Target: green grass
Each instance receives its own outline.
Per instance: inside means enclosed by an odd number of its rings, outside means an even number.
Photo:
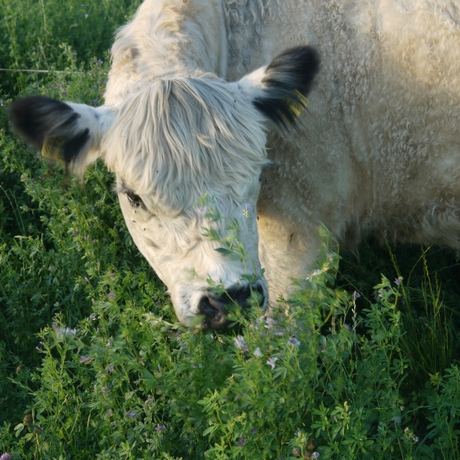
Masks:
[[[244,327],[222,332],[198,332],[185,329],[177,323],[165,289],[131,241],[113,192],[113,178],[99,162],[87,172],[83,187],[74,177],[65,182],[62,167],[45,163],[12,135],[5,116],[10,99],[29,94],[39,94],[97,105],[101,103],[108,66],[107,52],[115,30],[137,6],[128,1],[62,2],[55,0],[4,1],[0,15],[0,68],[37,68],[64,72],[42,74],[2,73],[0,104],[0,454],[11,453],[14,459],[231,459],[319,458],[324,459],[459,459],[460,408],[459,333],[460,265],[456,253],[439,248],[395,247],[365,243],[358,258],[344,254],[343,260],[329,250],[327,233],[318,275],[304,285],[272,322],[265,319],[257,308],[240,320]]]

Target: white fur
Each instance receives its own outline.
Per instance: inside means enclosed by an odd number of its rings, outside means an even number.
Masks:
[[[168,286],[178,317],[186,324],[193,324],[199,298],[208,289],[207,278],[230,287],[246,272],[259,274],[260,264],[265,270],[272,300],[289,293],[292,279],[305,277],[314,263],[318,249],[317,228],[322,222],[335,234],[341,244],[354,250],[362,237],[372,234],[390,239],[424,243],[440,243],[459,248],[460,224],[460,11],[455,0],[311,0],[303,2],[296,0],[146,0],[130,23],[120,30],[113,48],[113,63],[105,97],[115,120],[101,137],[101,152],[108,166],[117,173],[120,202],[129,229],[140,250]],[[271,131],[266,152],[262,119],[250,101],[262,91],[263,68],[274,56],[290,46],[308,44],[318,47],[322,62],[307,112],[302,116],[300,132],[284,137]],[[253,263],[250,268],[215,251],[217,245],[202,236],[202,227],[217,225],[204,218],[196,202],[206,193],[215,198],[216,206],[227,219],[236,219],[240,226],[240,236]],[[257,250],[256,207],[259,173],[268,155],[273,165],[264,171],[258,204],[259,255]],[[141,196],[146,209],[131,207],[125,193],[127,189]],[[221,231],[226,235],[225,224],[220,224]]]

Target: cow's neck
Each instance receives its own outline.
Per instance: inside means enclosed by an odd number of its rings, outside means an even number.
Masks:
[[[267,64],[273,56],[266,48],[266,43],[274,40],[267,40],[267,22],[272,21],[278,22],[280,15],[280,4],[283,5],[287,0],[258,0],[245,2],[232,0],[222,0],[225,20],[225,25],[227,41],[227,71],[225,78],[229,81],[237,80],[248,73],[263,65]]]

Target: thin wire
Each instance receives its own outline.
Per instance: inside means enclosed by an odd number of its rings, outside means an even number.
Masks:
[[[35,69],[37,70],[23,69],[10,69],[0,68],[0,72],[13,72],[34,73],[76,73],[83,73],[79,71],[63,71],[47,70],[43,70]]]

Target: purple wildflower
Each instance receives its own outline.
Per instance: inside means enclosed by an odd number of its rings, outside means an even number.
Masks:
[[[166,426],[161,424],[158,424],[155,428],[155,430],[161,432],[161,431],[165,431],[166,430]]]
[[[354,291],[352,295],[352,298],[355,300],[361,297],[361,294],[359,292],[355,291]]]
[[[93,359],[89,356],[80,356],[80,362],[83,363],[90,363],[92,360]]]
[[[201,206],[197,208],[196,213],[197,211],[197,216],[199,220],[199,221],[203,221],[208,211],[206,206]]]
[[[320,453],[316,451],[312,453],[311,458],[312,459],[318,459],[320,457]]]
[[[295,337],[291,337],[288,341],[288,344],[298,347],[300,346],[301,342],[297,339]]]
[[[7,453],[5,453],[0,456],[0,460],[11,460],[13,457],[11,453],[5,452]]]
[[[128,416],[132,418],[136,418],[137,414],[133,411],[132,410],[129,414],[128,412]]]
[[[270,329],[277,324],[277,321],[271,318],[267,318],[265,328]]]
[[[244,446],[245,442],[245,438],[244,434],[238,442],[237,440],[237,444],[241,446]]]
[[[107,297],[111,300],[115,300],[116,298],[115,292],[114,294],[111,290],[107,295]]]

